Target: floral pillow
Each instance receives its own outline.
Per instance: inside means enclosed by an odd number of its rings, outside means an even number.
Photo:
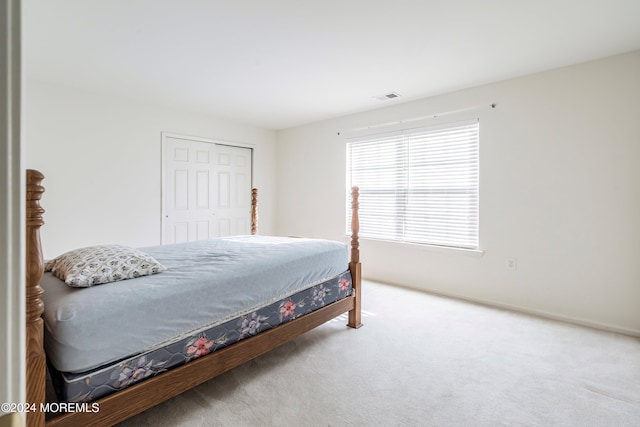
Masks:
[[[100,245],[73,250],[63,254],[45,264],[45,271],[50,271],[68,285],[74,287],[86,287],[149,275],[165,271],[166,267],[161,264],[149,255],[130,247],[118,245]]]

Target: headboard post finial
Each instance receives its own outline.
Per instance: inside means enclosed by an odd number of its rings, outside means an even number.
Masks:
[[[251,234],[255,236],[258,232],[258,188],[253,188],[251,194]]]
[[[43,305],[40,296],[43,292],[39,285],[39,283],[44,271],[44,265],[40,237],[40,227],[44,224],[43,217],[44,210],[40,204],[40,200],[44,191],[44,187],[40,184],[44,178],[43,174],[35,170],[27,170],[26,195],[26,255],[27,307],[27,321],[33,321],[38,320],[43,312]]]
[[[27,340],[26,345],[27,354],[26,365],[27,388],[26,401],[39,407],[40,403],[45,403],[46,373],[46,361],[43,346],[43,321],[41,317],[44,310],[44,305],[40,297],[43,291],[39,284],[44,271],[44,264],[40,236],[40,227],[44,224],[43,217],[44,210],[40,205],[40,200],[44,192],[44,187],[40,184],[45,177],[40,171],[28,169],[26,179],[26,336]],[[44,426],[44,413],[38,410],[27,414],[27,426]]]

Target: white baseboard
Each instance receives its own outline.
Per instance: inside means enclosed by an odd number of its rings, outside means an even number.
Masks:
[[[378,282],[415,290],[422,291],[436,295],[484,305],[513,311],[548,319],[610,332],[636,337],[640,337],[640,330],[631,329],[589,320],[548,312],[510,304],[506,304],[484,299],[470,297],[463,295],[438,290],[421,288],[386,282]],[[366,280],[377,281],[374,279],[364,279]]]

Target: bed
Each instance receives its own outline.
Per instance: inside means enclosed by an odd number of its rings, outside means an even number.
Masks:
[[[44,177],[39,171],[28,170],[26,215],[27,355],[27,400],[37,410],[27,413],[27,426],[113,425],[273,349],[337,316],[348,312],[348,327],[360,328],[361,265],[359,261],[358,224],[358,189],[352,191],[352,229],[350,258],[345,244],[325,240],[259,236],[257,232],[257,190],[252,191],[252,235],[141,249],[163,268],[144,277],[78,288],[45,272],[39,230],[43,223],[40,201],[44,190],[41,184]],[[45,402],[47,364],[61,403]],[[48,407],[55,412],[46,417],[40,407]],[[59,267],[63,261],[57,259],[49,268]]]

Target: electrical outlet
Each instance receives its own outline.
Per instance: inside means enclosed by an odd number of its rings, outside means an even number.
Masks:
[[[506,260],[506,269],[512,271],[518,270],[517,269],[517,259],[512,257],[507,257]]]

